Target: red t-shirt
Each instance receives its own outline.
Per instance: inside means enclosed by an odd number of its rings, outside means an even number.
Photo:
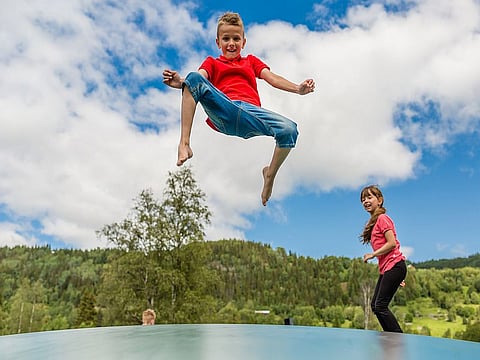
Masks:
[[[404,255],[400,252],[400,244],[397,237],[393,221],[389,216],[385,214],[381,214],[378,218],[372,230],[371,239],[370,243],[374,251],[382,247],[386,242],[385,233],[389,230],[393,231],[394,239],[395,237],[396,247],[388,253],[378,256],[378,263],[380,275],[393,268],[396,263],[400,261],[405,259]]]
[[[257,88],[256,78],[259,78],[262,70],[269,67],[257,57],[253,55],[247,55],[245,58],[240,55],[234,59],[229,60],[222,55],[215,59],[212,57],[207,57],[199,68],[205,70],[208,74],[209,80],[215,87],[226,95],[230,100],[241,100],[257,106],[261,106],[260,100]]]

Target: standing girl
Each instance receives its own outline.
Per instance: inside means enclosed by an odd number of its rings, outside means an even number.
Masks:
[[[364,188],[361,192],[360,199],[362,204],[366,211],[370,213],[371,217],[365,226],[363,232],[360,237],[364,244],[370,244],[374,252],[365,254],[363,257],[364,263],[376,257],[378,258],[379,276],[371,303],[371,307],[384,331],[393,332],[403,332],[393,313],[389,310],[388,306],[399,286],[403,283],[407,272],[404,255],[400,252],[400,244],[397,239],[395,227],[391,218],[387,215],[384,206],[384,199],[381,191],[377,186],[371,185]]]

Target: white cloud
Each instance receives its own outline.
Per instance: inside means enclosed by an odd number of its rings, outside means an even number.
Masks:
[[[450,244],[441,243],[437,243],[436,246],[436,250],[441,253],[445,253],[444,257],[465,257],[469,255],[473,252],[477,250],[473,249],[469,249],[467,248],[469,247],[464,244],[460,243]]]
[[[33,246],[37,244],[37,239],[33,237],[23,235],[22,233],[24,229],[21,224],[6,222],[0,222],[0,246],[6,246],[10,247],[19,246]]]
[[[100,246],[93,232],[105,224],[124,219],[136,194],[147,187],[161,195],[168,170],[174,170],[179,132],[180,92],[163,87],[143,89],[142,84],[159,78],[163,68],[178,63],[182,74],[196,69],[209,49],[213,49],[215,24],[210,18],[200,22],[193,15],[193,3],[173,5],[170,1],[128,1],[116,6],[109,1],[52,1],[46,9],[43,1],[11,2],[4,3],[0,18],[0,203],[16,215],[40,220],[44,233],[61,239],[71,246],[90,247]],[[247,26],[247,46],[245,51],[259,55],[278,73],[296,82],[312,76],[317,82],[316,92],[303,97],[280,92],[260,82],[259,86],[264,106],[289,116],[299,124],[300,134],[298,145],[282,168],[276,181],[273,198],[281,199],[302,186],[312,191],[328,191],[335,188],[353,188],[370,181],[385,182],[413,177],[423,149],[443,146],[456,134],[478,128],[480,105],[480,71],[479,3],[472,0],[423,0],[400,14],[387,13],[380,5],[352,8],[343,21],[348,27],[319,32],[281,22]],[[269,162],[274,146],[273,138],[257,138],[246,141],[212,132],[204,123],[205,115],[199,106],[193,131],[192,144],[195,155],[190,161],[199,184],[206,193],[214,218],[208,234],[211,239],[239,237],[250,225],[244,216],[261,210],[262,167]],[[428,102],[436,103],[441,119],[424,118],[419,121],[417,111]],[[158,132],[140,132],[131,122],[158,126]],[[9,223],[6,240],[23,241],[17,230]],[[283,211],[271,208],[272,216],[284,217]],[[179,58],[172,60],[164,54],[175,52]],[[396,123],[394,116],[403,111],[402,121]],[[144,19],[143,27],[136,26],[135,20]],[[415,109],[407,105],[412,102],[419,106]]]
[[[414,249],[413,247],[405,246],[401,246],[401,251],[406,258],[409,259],[411,258],[414,253]]]

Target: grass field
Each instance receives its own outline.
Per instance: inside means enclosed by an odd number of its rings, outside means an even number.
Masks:
[[[444,337],[444,335],[450,328],[450,337],[453,338],[456,332],[465,331],[466,325],[462,324],[462,319],[457,317],[455,321],[451,322],[444,320],[426,317],[420,318],[415,318],[411,325],[407,325],[404,332],[410,332],[409,330],[415,330],[411,332],[422,333],[422,329],[428,328],[431,336],[440,337]]]
[[[451,322],[448,318],[448,311],[435,306],[430,299],[417,299],[414,303],[407,306],[393,306],[391,309],[395,314],[401,325],[405,333],[428,335],[436,337],[443,337],[456,338],[455,333],[466,331],[466,324],[463,323],[463,318],[457,315]],[[377,320],[373,317],[370,324],[371,329],[381,330]],[[412,322],[405,322],[404,320],[407,313],[414,313]],[[342,328],[348,328],[352,327],[352,322],[347,320],[342,324]],[[480,310],[480,305],[467,305],[474,308],[477,314]],[[360,307],[356,307],[355,312],[362,311]],[[326,326],[333,326],[329,322]],[[466,306],[463,304],[457,304],[460,306]]]

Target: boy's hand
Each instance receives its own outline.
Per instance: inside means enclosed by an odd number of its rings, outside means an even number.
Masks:
[[[171,70],[167,69],[163,71],[163,83],[171,87],[180,89],[182,86],[183,80],[178,73],[178,72]]]
[[[299,85],[299,87],[298,94],[303,95],[313,92],[315,88],[315,83],[313,79],[308,79],[304,81]]]

